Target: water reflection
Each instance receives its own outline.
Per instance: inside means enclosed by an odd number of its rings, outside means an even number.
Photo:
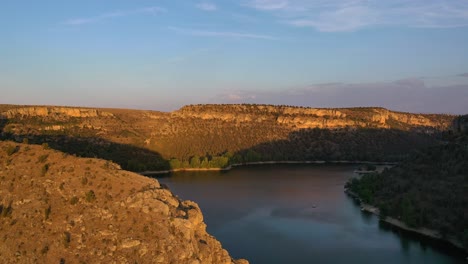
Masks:
[[[421,240],[399,232],[380,222],[377,217],[361,211],[358,205],[343,192],[344,183],[353,175],[354,166],[344,165],[330,166],[326,165],[292,166],[282,165],[240,168],[227,172],[197,172],[177,173],[170,177],[159,179],[182,198],[196,201],[203,211],[208,231],[217,237],[235,258],[247,258],[253,263],[414,263],[464,263],[463,257],[430,242],[421,244]]]

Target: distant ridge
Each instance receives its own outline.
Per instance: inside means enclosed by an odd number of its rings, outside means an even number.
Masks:
[[[410,152],[440,142],[440,133],[446,133],[456,116],[441,114],[416,114],[391,111],[380,107],[334,108],[320,108],[285,106],[242,104],[231,104],[219,105],[207,104],[205,105],[188,105],[172,112],[103,108],[48,106],[30,106],[0,105],[0,125],[2,138],[20,141],[26,138],[33,143],[47,142],[53,147],[69,153],[90,157],[99,157],[117,162],[124,168],[132,171],[161,170],[183,168],[218,168],[227,166],[232,163],[287,160],[344,160],[399,161]]]

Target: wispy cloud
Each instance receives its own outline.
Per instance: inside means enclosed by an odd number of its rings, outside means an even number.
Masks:
[[[216,5],[210,2],[199,2],[201,3],[197,3],[196,6],[199,9],[205,11],[216,11],[218,9]]]
[[[154,6],[150,7],[146,7],[132,10],[121,11],[117,11],[111,12],[89,17],[74,18],[65,21],[64,24],[72,26],[77,26],[81,25],[94,23],[105,20],[128,16],[141,14],[150,15],[155,15],[167,11],[166,9],[159,7]]]
[[[429,85],[419,78],[411,78],[389,82],[361,83],[334,83],[316,84],[306,87],[272,91],[266,90],[258,90],[254,91],[242,90],[228,90],[212,99],[213,102],[234,103],[246,103],[279,104],[316,107],[346,107],[379,106],[394,110],[411,112],[468,114],[468,84],[444,85]]]
[[[247,5],[256,9],[263,10],[279,10],[288,8],[289,4],[289,0],[251,0]]]
[[[280,20],[287,24],[299,27],[312,27],[319,31],[328,32],[353,31],[368,27],[381,26],[401,26],[417,28],[442,28],[463,27],[468,26],[468,1],[462,0],[414,0],[410,1],[404,0],[394,0],[390,1],[374,0],[319,0],[315,1],[301,0],[246,0],[244,5],[265,12],[270,12]]]
[[[226,38],[249,39],[254,39],[273,40],[277,40],[277,38],[273,36],[267,35],[250,33],[246,32],[242,32],[220,31],[212,31],[206,30],[190,29],[175,27],[168,27],[168,29],[175,31],[179,33],[189,35],[203,37],[217,37]]]

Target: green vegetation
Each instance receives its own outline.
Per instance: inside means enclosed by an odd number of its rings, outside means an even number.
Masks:
[[[96,200],[96,198],[95,194],[93,190],[89,190],[91,191],[86,192],[85,196],[85,200],[88,202],[92,202]]]
[[[43,255],[47,254],[48,250],[49,252],[49,247],[50,246],[46,245],[41,249],[41,254]]]
[[[43,163],[46,161],[49,155],[47,154],[46,154],[39,156],[38,161],[38,162]]]
[[[44,211],[44,219],[47,220],[48,220],[51,212],[51,206],[49,205]]]
[[[49,169],[49,164],[44,164],[44,165],[41,170],[41,176],[45,176]]]
[[[11,216],[13,209],[11,205],[12,205],[11,201],[8,205],[9,206],[5,206],[2,204],[0,204],[0,215],[3,217],[7,217]]]
[[[74,196],[70,199],[70,204],[73,205],[77,204],[79,200],[78,197]]]
[[[414,154],[399,165],[380,174],[373,174],[365,175],[358,179],[354,179],[347,184],[347,188],[358,195],[363,202],[377,206],[383,215],[387,215],[401,220],[411,227],[425,227],[440,231],[443,237],[456,237],[468,250],[468,139],[465,135],[446,144],[430,148]]]
[[[62,236],[62,242],[65,248],[68,248],[70,244],[71,240],[71,234],[68,232],[64,232]]]
[[[8,156],[10,156],[14,154],[19,151],[19,146],[9,145],[8,145],[5,150]]]

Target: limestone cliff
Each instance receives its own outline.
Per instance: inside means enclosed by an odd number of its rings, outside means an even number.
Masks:
[[[112,117],[113,115],[107,112],[89,108],[62,107],[46,106],[31,106],[29,107],[19,107],[10,109],[4,112],[2,115],[7,118],[19,118],[42,117],[47,117],[51,119],[56,119],[79,118],[102,117]]]
[[[3,263],[185,263],[189,264],[204,263],[249,263],[244,260],[233,260],[217,240],[206,232],[202,214],[197,204],[190,201],[182,201],[161,185],[156,180],[121,170],[118,165],[103,160],[78,158],[37,145],[28,145],[0,141],[0,233],[2,241],[0,245],[0,257]]]
[[[285,106],[259,105],[190,105],[172,113],[173,116],[182,117],[191,117],[205,119],[217,119],[225,121],[251,122],[274,121],[279,124],[299,129],[304,128],[331,128],[356,127],[390,128],[407,129],[421,127],[428,127],[438,129],[447,129],[454,117],[449,115],[441,115],[419,114],[396,112],[381,108],[349,108],[327,109],[299,107]]]
[[[415,149],[437,143],[437,133],[450,127],[455,116],[447,115],[402,113],[380,108],[347,108],[329,109],[265,105],[191,105],[172,112],[162,112],[142,110],[77,108],[73,107],[0,105],[0,137],[20,142],[27,139],[32,143],[48,143],[54,148],[82,156],[99,157],[117,162],[126,169],[135,171],[156,170],[165,170],[169,168],[169,160],[176,159],[182,161],[185,168],[193,156],[212,157],[231,153],[238,160],[277,160],[304,159],[337,160],[363,159],[395,161]],[[262,157],[255,155],[246,156],[250,150],[260,153]]]

